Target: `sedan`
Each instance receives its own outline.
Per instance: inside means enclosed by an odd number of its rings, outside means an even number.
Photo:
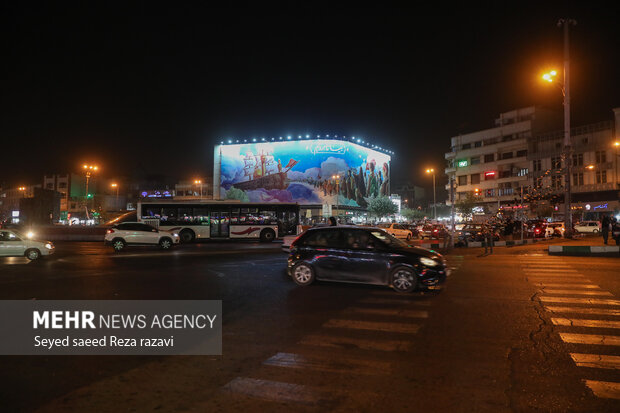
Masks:
[[[322,280],[391,286],[397,292],[410,292],[420,287],[434,287],[444,282],[449,272],[444,258],[435,251],[410,246],[379,228],[367,228],[341,226],[334,227],[310,229],[293,242],[288,259],[287,272],[299,286],[311,285],[316,280]]]
[[[54,245],[51,242],[34,240],[27,236],[12,230],[0,230],[0,256],[11,257],[22,257],[24,256],[30,260],[35,260],[41,257],[53,254],[55,249]]]
[[[395,223],[389,224],[383,224],[379,225],[380,228],[394,237],[409,240],[413,237],[413,232],[404,226],[406,225]]]

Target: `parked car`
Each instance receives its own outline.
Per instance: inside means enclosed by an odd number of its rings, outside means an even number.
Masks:
[[[337,227],[310,229],[294,241],[289,255],[287,269],[288,273],[299,286],[311,285],[316,280],[322,280],[383,285],[387,285],[399,292],[410,292],[421,286],[433,287],[443,283],[449,272],[445,259],[437,252],[412,246],[392,236],[380,228],[370,228],[341,226]]]
[[[412,235],[413,239],[414,238],[418,237],[419,233],[418,225],[414,224],[403,224],[404,227],[410,231],[411,231]]]
[[[601,230],[601,225],[599,221],[583,221],[574,225],[574,229],[578,232],[583,233],[599,233]]]
[[[135,222],[126,222],[114,226],[106,231],[104,242],[107,245],[111,245],[116,252],[122,251],[129,245],[157,245],[164,250],[168,250],[180,242],[179,236],[176,232],[160,230],[152,226],[143,223]]]
[[[380,224],[378,227],[382,229],[391,235],[397,238],[409,240],[413,237],[412,231],[407,228],[402,224],[394,223],[389,224]]]
[[[485,237],[484,232],[484,226],[481,224],[467,224],[458,232],[458,241],[467,243],[468,242],[480,242],[484,241]],[[500,235],[498,230],[493,230],[493,237],[494,241],[499,241]]]
[[[545,229],[545,237],[564,237],[565,227],[563,222],[553,222],[548,224],[547,225]]]
[[[421,239],[425,238],[429,239],[436,238],[434,239],[442,238],[448,235],[448,232],[443,225],[437,224],[428,224],[423,226],[422,230],[420,230],[419,235]]]
[[[527,226],[527,233],[528,237],[535,238],[545,238],[547,223],[543,221],[528,221]]]
[[[6,230],[0,230],[0,256],[9,257],[25,257],[32,261],[37,259],[43,256],[47,256],[53,254],[55,250],[53,243],[48,241],[42,241],[31,239],[26,235],[14,230],[4,229]]]

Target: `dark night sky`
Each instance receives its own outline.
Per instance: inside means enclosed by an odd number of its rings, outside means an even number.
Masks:
[[[266,10],[166,7],[147,2],[129,9],[124,3],[76,6],[63,3],[45,8],[34,3],[16,2],[2,7],[2,76],[0,136],[2,151],[0,185],[39,183],[43,173],[75,170],[84,162],[98,162],[107,176],[137,173],[163,173],[183,180],[210,173],[213,144],[226,137],[278,136],[304,133],[358,135],[395,151],[392,180],[430,184],[422,171],[428,166],[444,167],[443,155],[453,135],[489,127],[500,112],[534,104],[561,109],[561,93],[538,81],[540,71],[562,63],[562,31],[556,27],[558,18],[568,14],[579,22],[572,32],[572,67],[573,125],[611,119],[611,109],[620,105],[620,37],[612,3],[582,2],[584,6],[517,2],[504,9],[484,3],[459,10],[446,6],[434,11],[385,9],[313,8]]]

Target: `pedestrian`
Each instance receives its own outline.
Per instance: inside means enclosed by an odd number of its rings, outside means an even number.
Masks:
[[[486,223],[483,228],[484,242],[484,249],[485,247],[484,255],[493,254],[493,247],[494,241],[493,236],[494,234],[493,227],[490,223]]]
[[[607,214],[604,214],[601,223],[601,230],[603,238],[604,244],[607,245],[608,243],[609,232],[611,228],[611,222],[612,222],[610,218]]]
[[[337,221],[335,217],[331,216],[330,218],[329,216],[329,225],[332,226],[337,226]]]

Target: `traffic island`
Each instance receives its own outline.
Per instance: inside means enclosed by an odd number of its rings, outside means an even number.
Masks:
[[[566,245],[550,245],[548,250],[549,255],[579,256],[611,257],[620,257],[620,246],[595,246],[573,245],[568,246]]]

